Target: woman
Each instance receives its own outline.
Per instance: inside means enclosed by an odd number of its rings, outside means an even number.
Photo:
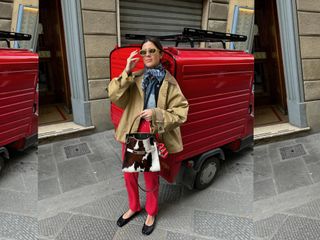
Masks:
[[[133,124],[132,132],[148,132],[157,133],[166,147],[169,154],[177,153],[183,150],[181,135],[179,126],[187,120],[189,105],[174,77],[168,71],[164,69],[160,61],[163,56],[163,48],[160,42],[157,38],[151,37],[144,40],[141,47],[140,51],[133,51],[128,58],[125,69],[119,77],[112,80],[108,86],[109,97],[112,102],[124,110],[118,126],[115,133],[115,138],[122,143],[122,159],[124,156],[125,136],[129,131],[130,126]],[[147,192],[145,209],[148,214],[147,218],[142,229],[142,233],[148,235],[153,231],[155,224],[155,218],[158,212],[159,172],[144,172],[145,185],[147,189],[154,190]],[[129,209],[118,219],[117,224],[121,227],[127,223],[141,211],[138,187],[138,173],[131,173],[125,172],[124,177],[129,199]],[[134,57],[139,53],[143,58],[144,68],[136,72],[132,72],[139,59]],[[132,122],[137,115],[140,115],[140,121]]]

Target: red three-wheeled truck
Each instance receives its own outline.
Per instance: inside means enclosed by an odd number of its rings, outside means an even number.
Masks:
[[[229,149],[236,152],[244,148],[253,145],[253,106],[254,96],[253,92],[254,70],[254,60],[253,55],[243,51],[235,50],[204,48],[193,48],[195,42],[221,42],[225,48],[226,42],[247,41],[247,36],[215,32],[189,28],[185,28],[182,34],[157,37],[163,41],[176,41],[176,47],[165,47],[162,63],[177,80],[182,91],[189,103],[189,111],[187,120],[181,127],[184,150],[165,159],[161,159],[161,176],[169,182],[180,182],[191,188],[203,189],[211,184],[220,165],[220,161],[225,159],[224,150]],[[140,49],[141,45],[132,44],[127,46],[117,47],[110,53],[110,68],[111,78],[118,77],[125,68],[126,60],[132,51]],[[115,128],[117,128],[123,109],[111,103],[111,118]],[[143,40],[146,35],[126,34],[127,39]],[[184,48],[178,47],[178,42],[187,42],[191,43],[191,48]],[[143,62],[141,59],[134,70],[135,71],[143,68]]]
[[[28,147],[37,143],[38,117],[38,92],[37,88],[38,80],[38,55],[26,49],[10,49],[10,41],[30,40],[32,35],[10,32],[0,31],[0,41],[7,42],[7,48],[0,48],[0,171],[6,158],[9,158],[9,153],[8,149],[23,150]]]

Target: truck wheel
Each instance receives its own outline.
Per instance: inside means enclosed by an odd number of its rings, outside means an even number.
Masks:
[[[210,157],[202,164],[201,168],[197,174],[195,181],[195,188],[201,190],[207,188],[213,181],[220,167],[220,159],[219,159],[215,157]]]
[[[0,173],[3,168],[4,166],[4,159],[0,154]]]

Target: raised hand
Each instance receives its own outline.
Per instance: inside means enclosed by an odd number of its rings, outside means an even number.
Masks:
[[[139,58],[134,58],[134,55],[135,57],[138,53],[138,50],[134,50],[136,51],[131,52],[130,56],[127,59],[127,64],[125,70],[128,74],[129,73],[133,70],[131,69],[134,69],[136,65],[139,60]]]

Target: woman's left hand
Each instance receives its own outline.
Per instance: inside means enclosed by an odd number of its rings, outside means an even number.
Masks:
[[[152,110],[150,109],[146,109],[144,110],[140,113],[140,115],[141,117],[148,121],[151,121],[152,119]]]

